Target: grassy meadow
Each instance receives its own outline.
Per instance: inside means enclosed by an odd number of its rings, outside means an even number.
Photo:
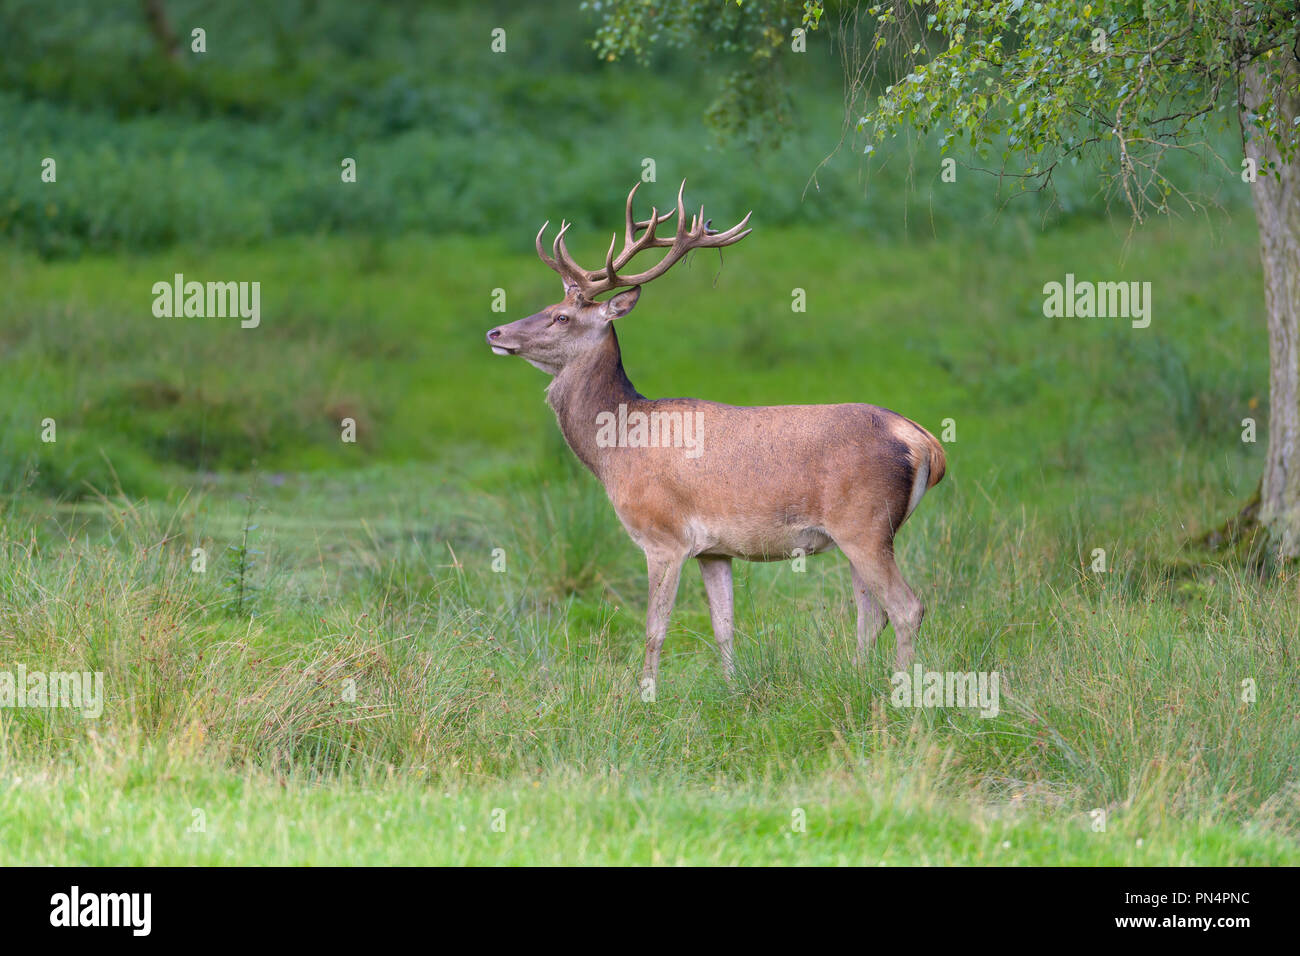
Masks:
[[[1293,864],[1300,861],[1299,579],[1291,567],[1257,567],[1192,545],[1252,496],[1264,460],[1268,361],[1254,217],[1230,187],[1215,210],[1130,228],[1076,180],[1063,182],[1065,210],[1034,197],[1002,213],[990,181],[966,170],[950,188],[926,177],[905,197],[899,170],[861,183],[851,154],[825,170],[824,198],[799,199],[808,175],[835,140],[833,70],[795,76],[810,113],[775,152],[727,151],[698,126],[706,95],[681,96],[663,63],[564,73],[563,53],[540,43],[466,100],[413,71],[421,30],[383,20],[356,51],[323,28],[295,55],[246,53],[176,87],[176,102],[144,102],[150,73],[108,89],[9,57],[0,73],[0,114],[34,132],[0,141],[0,307],[0,670],[102,671],[107,702],[98,720],[60,709],[0,708],[0,862],[34,864]],[[737,681],[721,678],[698,571],[686,568],[653,705],[637,695],[645,612],[645,566],[595,481],[573,461],[544,402],[542,372],[490,354],[482,334],[559,298],[559,284],[531,250],[541,220],[577,217],[571,247],[579,260],[599,258],[645,150],[661,142],[666,160],[648,194],[661,203],[682,174],[719,224],[754,210],[755,233],[724,256],[700,254],[648,289],[618,330],[628,373],[642,393],[754,404],[866,401],[895,409],[938,433],[952,419],[947,473],[898,537],[899,564],[929,610],[916,649],[926,669],[1001,674],[1001,713],[891,707],[892,631],[857,668],[848,566],[841,555],[736,568]],[[151,286],[179,272],[194,280],[260,280],[262,322],[153,316]],[[1065,277],[1152,282],[1153,321],[1044,318],[1042,286]],[[579,151],[548,133],[563,114],[638,138],[626,150]],[[338,192],[336,133],[370,145],[355,203]],[[505,7],[450,4],[442,15],[483,34]],[[66,148],[56,200],[39,192],[39,157]],[[124,12],[103,50],[147,49]],[[54,56],[80,47],[57,32],[25,39]],[[389,90],[395,119],[351,91]],[[474,86],[463,50],[445,85]],[[338,33],[349,5],[321,3]],[[1241,441],[1245,417],[1260,420],[1258,443]],[[357,442],[340,441],[341,418],[357,421]],[[792,289],[807,291],[807,312],[791,312]],[[106,188],[76,172],[98,162]]]

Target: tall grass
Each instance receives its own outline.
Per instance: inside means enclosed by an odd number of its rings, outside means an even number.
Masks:
[[[426,556],[426,564],[376,555],[357,576],[339,576],[328,599],[308,599],[285,578],[256,617],[234,613],[216,581],[189,568],[199,502],[170,513],[117,500],[63,520],[58,533],[11,512],[5,519],[0,601],[5,667],[103,671],[109,700],[101,720],[30,708],[0,712],[5,762],[29,768],[105,751],[162,755],[240,771],[347,783],[391,774],[441,787],[547,779],[619,779],[696,788],[794,784],[826,774],[852,774],[885,787],[892,769],[946,755],[925,777],[936,798],[977,806],[1032,807],[1037,814],[1086,814],[1090,810],[1247,824],[1292,841],[1300,818],[1294,761],[1300,742],[1289,690],[1300,676],[1287,644],[1300,626],[1295,580],[1283,576],[1263,584],[1227,567],[1208,572],[1197,600],[1170,600],[1164,581],[1145,575],[1122,588],[1092,583],[1066,564],[1036,527],[1017,515],[992,522],[962,509],[960,500],[910,530],[903,564],[918,570],[930,609],[920,648],[925,666],[936,670],[997,670],[1003,679],[1002,711],[989,720],[962,709],[905,710],[889,706],[888,638],[861,670],[851,662],[853,622],[844,569],[828,558],[802,576],[783,566],[754,568],[741,577],[737,682],[731,687],[719,677],[701,598],[688,582],[668,645],[660,701],[647,707],[634,692],[641,639],[640,606],[616,604],[607,591],[561,598],[533,580],[520,589],[483,561]],[[519,570],[545,565],[563,544],[513,532],[500,515],[489,521],[488,539],[510,541]],[[268,559],[288,564],[314,561],[302,547],[274,550]],[[613,558],[615,574],[632,563],[626,555]],[[1242,696],[1248,678],[1258,699]]]

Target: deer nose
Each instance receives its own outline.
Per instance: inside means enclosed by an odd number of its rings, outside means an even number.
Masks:
[[[490,342],[500,337],[502,333],[499,327],[488,332],[486,338]]]

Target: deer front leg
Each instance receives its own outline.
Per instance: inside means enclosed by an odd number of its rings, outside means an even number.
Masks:
[[[734,622],[733,597],[732,558],[723,556],[702,556],[698,557],[709,606],[712,627],[719,651],[725,677],[730,681],[734,674],[733,635]]]
[[[647,562],[649,577],[649,596],[646,629],[647,640],[645,661],[641,683],[641,696],[644,701],[651,702],[655,699],[660,653],[665,639],[669,618],[675,602],[681,569],[686,557],[678,555],[653,554],[647,551]]]

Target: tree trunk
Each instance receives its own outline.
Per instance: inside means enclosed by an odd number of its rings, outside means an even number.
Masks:
[[[1276,144],[1262,131],[1254,129],[1242,118],[1249,137],[1245,154],[1256,162],[1258,178],[1251,188],[1259,229],[1270,346],[1269,436],[1266,462],[1261,484],[1259,516],[1282,557],[1300,557],[1300,157],[1282,158]],[[1300,114],[1299,65],[1292,51],[1276,51],[1273,59],[1246,66],[1242,95],[1245,110],[1261,114],[1271,99],[1278,109],[1277,126],[1283,138],[1296,136],[1295,118]]]
[[[177,58],[179,50],[179,41],[168,17],[163,0],[142,0],[142,6],[146,21],[161,53],[169,59],[173,60]]]

